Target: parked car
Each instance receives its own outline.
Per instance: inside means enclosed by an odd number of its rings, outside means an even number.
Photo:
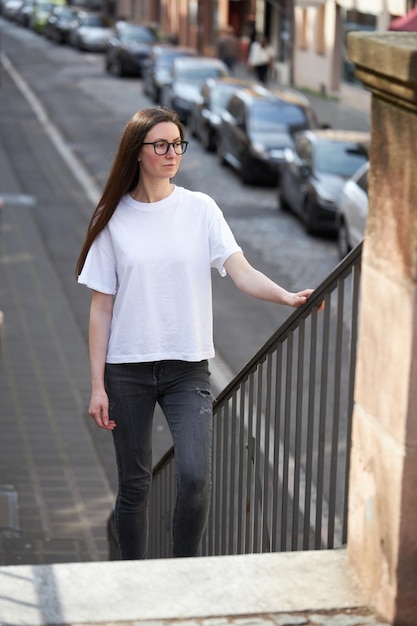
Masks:
[[[4,17],[10,20],[14,21],[18,21],[18,17],[20,12],[23,5],[23,0],[6,0],[2,6],[2,13]]]
[[[189,122],[190,131],[194,136],[198,138],[202,145],[207,150],[215,150],[217,146],[218,133],[221,121],[221,116],[227,105],[233,93],[240,88],[250,88],[254,83],[252,80],[229,77],[223,77],[219,78],[210,78],[205,81],[191,111]]]
[[[30,18],[33,12],[35,0],[24,0],[22,5],[18,13],[17,18],[17,22],[22,26],[28,28],[30,25]]]
[[[172,67],[175,59],[181,57],[197,56],[197,51],[192,48],[166,44],[154,45],[146,63],[143,75],[143,90],[154,102],[159,103],[161,94],[163,88],[171,83],[172,77]]]
[[[216,77],[224,77],[229,75],[229,71],[226,65],[221,61],[215,58],[197,56],[192,58],[178,58],[174,60],[172,68],[172,80],[170,84],[164,86],[161,96],[161,102],[164,106],[168,106],[176,112],[182,122],[186,125],[195,101],[199,96],[202,85],[207,78]]]
[[[138,76],[142,76],[145,68],[146,63],[151,53],[153,46],[159,42],[158,32],[154,29],[145,25],[131,24],[122,21],[116,24],[107,45],[105,60],[105,68],[107,72],[120,77],[129,75]]]
[[[40,34],[42,34],[44,30],[47,20],[51,12],[55,6],[64,5],[66,0],[55,0],[52,2],[48,0],[35,0],[32,13],[31,12],[29,25],[31,29]]]
[[[285,149],[294,147],[294,134],[301,129],[316,128],[318,124],[313,108],[305,96],[293,90],[281,90],[280,98],[261,85],[256,84],[251,88],[238,90],[232,95],[226,108],[222,113],[217,150],[221,164],[227,163],[238,171],[244,184],[255,183],[276,184],[280,165],[283,160]]]
[[[70,30],[76,19],[78,14],[77,10],[70,6],[58,6],[53,8],[49,16],[45,25],[44,32],[45,37],[59,44],[67,43]]]
[[[368,159],[369,133],[363,132],[328,129],[302,132],[297,136],[294,150],[286,150],[284,162],[281,167],[280,184],[278,193],[280,208],[291,210],[302,219],[308,232],[337,232],[337,210],[339,198],[344,184]]]
[[[99,52],[105,52],[112,33],[112,29],[108,17],[104,15],[92,12],[79,11],[68,32],[68,43],[82,51]]]
[[[344,185],[339,199],[337,216],[338,244],[341,259],[343,258],[355,247],[363,240],[365,231],[368,212],[368,182],[369,162],[365,162]]]

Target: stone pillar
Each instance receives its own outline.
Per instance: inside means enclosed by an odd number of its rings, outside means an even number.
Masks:
[[[348,45],[349,56],[356,65],[358,77],[372,94],[369,199],[370,206],[363,254],[360,323],[352,443],[348,532],[348,558],[369,605],[386,620],[398,626],[415,626],[417,622],[417,258],[417,33],[356,33],[349,36]]]

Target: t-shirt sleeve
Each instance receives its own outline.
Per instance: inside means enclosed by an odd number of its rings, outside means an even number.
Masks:
[[[224,267],[224,264],[231,254],[242,251],[241,247],[237,243],[230,227],[226,221],[220,208],[216,204],[216,209],[211,223],[210,230],[211,263],[211,267],[217,269],[221,276],[226,276],[226,271]]]
[[[78,283],[85,285],[91,289],[107,294],[115,295],[117,288],[117,279],[116,262],[109,232],[106,227],[97,237],[90,248],[84,265],[81,273],[78,278]]]

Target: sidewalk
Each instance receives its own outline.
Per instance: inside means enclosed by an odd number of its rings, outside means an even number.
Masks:
[[[96,456],[85,422],[89,371],[86,345],[68,309],[67,301],[50,260],[45,256],[43,244],[31,215],[31,207],[10,202],[2,208],[0,270],[1,277],[0,300],[4,316],[0,362],[0,419],[2,434],[0,441],[0,563],[7,564],[102,560],[108,556],[104,522],[112,506],[114,498],[104,472]],[[5,156],[0,150],[1,183],[13,181],[13,172],[8,171]]]
[[[114,501],[114,495],[105,472],[97,457],[87,424],[86,402],[89,392],[89,368],[86,342],[68,306],[68,296],[41,238],[34,215],[35,198],[23,195],[19,172],[12,168],[4,147],[10,139],[18,142],[22,128],[33,124],[34,116],[17,92],[13,84],[3,71],[1,91],[0,130],[0,195],[4,195],[5,202],[0,212],[0,308],[4,314],[0,359],[0,421],[2,435],[0,439],[0,563],[6,565],[106,560],[107,556],[105,522]],[[36,139],[36,146],[46,163],[33,163],[33,168],[55,162],[58,169],[64,168],[52,146],[46,145],[46,152],[42,148],[42,138],[40,134]],[[71,238],[70,231],[62,235]],[[39,180],[43,180],[40,168]]]

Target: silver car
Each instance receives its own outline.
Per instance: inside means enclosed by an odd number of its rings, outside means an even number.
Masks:
[[[365,231],[368,212],[368,183],[369,161],[359,168],[355,174],[345,183],[339,199],[338,214],[338,245],[341,258],[343,258],[355,247],[363,240]]]
[[[112,32],[108,18],[104,15],[88,12],[80,11],[71,26],[68,35],[68,42],[73,46],[83,51],[98,52],[105,52],[107,44],[111,36]]]
[[[209,78],[225,77],[229,75],[229,71],[226,65],[221,61],[215,58],[195,56],[193,57],[183,57],[175,59],[172,66],[172,78],[169,84],[163,86],[161,97],[161,104],[173,109],[177,113],[182,123],[187,124],[190,114],[195,102],[199,97],[201,88],[205,80]]]

